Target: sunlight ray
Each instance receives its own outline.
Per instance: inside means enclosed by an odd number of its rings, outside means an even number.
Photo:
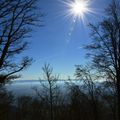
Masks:
[[[63,0],[61,1],[64,6],[66,7],[66,10],[63,14],[66,19],[66,17],[70,18],[73,17],[71,18],[82,20],[84,24],[86,17],[84,16],[95,13],[93,9],[89,6],[91,6],[91,0],[70,0],[72,1],[68,0]]]

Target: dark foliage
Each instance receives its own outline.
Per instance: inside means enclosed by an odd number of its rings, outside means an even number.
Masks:
[[[65,98],[67,97],[67,101],[62,100],[59,98],[55,100],[58,102],[54,102],[52,105],[52,113],[54,117],[53,119],[58,120],[97,120],[115,120],[114,115],[114,109],[113,104],[114,106],[114,101],[112,101],[112,97],[114,97],[114,95],[104,90],[105,89],[107,89],[105,83],[101,83],[96,89],[97,89],[101,86],[102,87],[101,89],[105,92],[101,92],[101,95],[97,95],[97,101],[94,101],[94,103],[90,96],[89,93],[85,92],[82,88],[85,86],[81,85],[76,85],[74,84],[68,87],[67,88],[68,93],[60,97]],[[0,120],[45,120],[49,120],[50,118],[50,102],[48,98],[48,100],[44,100],[37,96],[36,97],[24,96],[19,97],[14,101],[13,100],[13,96],[6,91],[2,89],[1,88],[0,95]],[[96,109],[97,111],[97,119],[95,113],[93,104],[94,106],[95,103],[97,107]],[[109,100],[109,99],[111,99],[110,103]],[[88,90],[87,87],[86,90]],[[59,103],[59,104],[56,103],[60,102]],[[42,92],[41,95],[42,97]]]
[[[95,69],[99,71],[103,79],[105,79],[111,83],[114,83],[114,88],[116,92],[117,100],[117,102],[116,107],[117,105],[118,120],[120,119],[120,1],[118,0],[112,0],[112,2],[108,7],[105,12],[106,12],[106,17],[100,22],[96,25],[90,24],[91,31],[91,37],[93,38],[93,42],[89,45],[87,47],[88,50],[91,51],[89,55],[92,57],[92,62]]]

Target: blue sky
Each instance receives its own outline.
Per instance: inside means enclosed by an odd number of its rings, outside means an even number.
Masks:
[[[35,28],[30,39],[30,43],[29,47],[24,53],[24,55],[27,55],[33,58],[34,60],[33,64],[26,70],[25,71],[21,73],[23,77],[19,79],[38,79],[42,76],[42,72],[41,68],[44,64],[45,62],[50,63],[54,70],[54,74],[59,74],[61,79],[69,77],[70,75],[72,79],[74,75],[75,66],[77,64],[84,64],[88,61],[85,58],[85,54],[86,52],[82,47],[86,44],[90,43],[91,40],[89,35],[90,31],[87,25],[90,22],[95,23],[103,18],[104,14],[104,8],[109,4],[107,3],[111,1],[105,0],[91,0],[91,4],[90,7],[94,10],[95,14],[86,14],[86,21],[83,25],[83,23],[79,18],[73,25],[73,20],[72,16],[68,17],[65,17],[65,12],[67,15],[68,8],[60,1],[65,1],[63,0],[39,0],[39,4],[38,5],[41,10],[45,15],[42,19],[44,21],[45,27]],[[71,33],[71,27],[72,29],[74,25],[74,29]]]

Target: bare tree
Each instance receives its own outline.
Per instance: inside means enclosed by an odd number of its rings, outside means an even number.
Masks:
[[[53,114],[54,114],[53,111],[53,107],[54,99],[56,95],[55,91],[56,92],[55,88],[56,90],[57,86],[56,83],[59,77],[55,75],[53,75],[53,68],[49,65],[51,64],[45,64],[42,69],[44,73],[44,77],[46,81],[47,79],[48,83],[48,88],[49,86],[48,90],[49,92],[50,106],[50,116],[51,120],[53,120],[54,119]]]
[[[76,69],[75,74],[76,78],[82,81],[83,82],[83,86],[86,88],[84,88],[88,95],[88,99],[90,102],[93,112],[94,116],[94,120],[98,120],[99,118],[98,114],[99,112],[98,113],[99,108],[98,104],[99,100],[99,97],[101,93],[100,89],[98,89],[97,85],[96,87],[96,82],[98,78],[97,74],[96,76],[94,72],[94,71],[91,70],[90,66],[85,67],[81,65],[76,65]]]
[[[26,39],[25,38],[30,36],[30,34],[32,30],[35,25],[39,26],[41,23],[37,24],[39,20],[39,17],[38,17],[36,4],[37,0],[0,0],[0,82],[5,82],[3,81],[9,78],[20,77],[15,74],[23,70],[29,65],[31,64],[31,59],[27,57],[23,57],[22,60],[17,60],[16,61],[16,57],[26,49],[28,43]],[[39,15],[41,18],[42,14],[39,12],[40,13]],[[18,58],[20,59],[20,57]]]
[[[43,79],[45,80],[40,80],[41,86],[42,88],[39,92],[38,88],[34,87],[33,86],[34,91],[38,94],[37,95],[40,99],[40,100],[44,102],[44,105],[45,103],[47,107],[47,103],[50,107],[50,112],[49,110],[50,116],[50,120],[53,120],[54,118],[54,111],[55,113],[54,109],[55,103],[57,107],[57,102],[59,105],[59,103],[61,99],[59,98],[60,94],[59,88],[57,84],[57,82],[59,78],[59,76],[57,75],[53,75],[53,68],[49,65],[51,64],[46,64],[42,67],[43,73],[43,77],[44,75]]]
[[[93,39],[93,40],[92,44],[87,46],[88,49],[92,51],[91,52],[90,55],[92,56],[93,62],[94,67],[97,68],[102,75],[102,77],[110,81],[114,82],[114,85],[116,89],[117,97],[118,105],[117,103],[118,109],[118,119],[120,120],[120,4],[119,0],[112,0],[112,2],[108,7],[105,12],[106,12],[106,16],[101,22],[96,25],[90,24],[91,30],[92,31],[91,35]]]

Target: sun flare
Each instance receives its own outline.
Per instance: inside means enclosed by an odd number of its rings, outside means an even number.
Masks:
[[[90,3],[90,1],[88,0],[75,0],[69,4],[70,8],[70,12],[76,17],[80,17],[83,18],[85,14],[89,13],[91,11],[89,7]]]
[[[77,17],[78,19],[83,21],[84,22],[85,22],[86,16],[89,14],[94,13],[94,10],[91,8],[92,0],[60,0],[63,4],[64,6],[65,4],[66,9],[67,10],[63,12],[63,15],[68,18],[70,17],[71,18],[72,16],[73,20],[76,20]]]
[[[87,12],[88,9],[87,6],[86,2],[82,1],[76,1],[72,4],[71,5],[71,12],[72,12],[76,15],[80,15],[80,16],[86,12]]]
[[[90,15],[95,13],[95,11],[92,7],[92,0],[59,0],[65,8],[63,12],[60,12],[64,15],[62,15],[64,19],[65,18],[64,20],[69,20],[70,22],[70,29],[68,33],[68,37],[66,41],[69,43],[70,40],[73,32],[75,28],[75,26],[78,22],[83,24],[84,25],[85,25],[90,22],[89,21],[87,18]]]

